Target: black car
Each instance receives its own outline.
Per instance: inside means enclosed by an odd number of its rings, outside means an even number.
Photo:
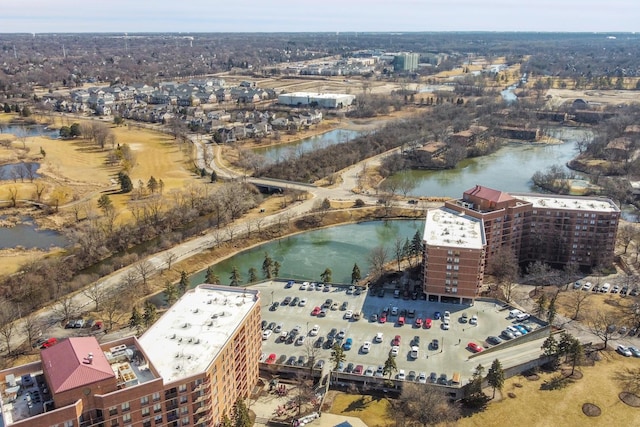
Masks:
[[[321,337],[318,337],[314,344],[315,347],[317,348],[321,348],[325,340],[324,337],[320,336]]]
[[[378,297],[384,297],[385,295],[385,291],[384,289],[380,289],[378,292]]]
[[[410,318],[414,318],[416,313],[416,310],[414,309],[410,309],[409,311],[408,309],[407,317]]]
[[[348,302],[347,301],[343,302],[339,309],[343,311],[347,310],[348,306]]]
[[[328,338],[334,338],[338,332],[336,328],[332,328],[328,334],[327,335]]]
[[[400,312],[399,316],[403,317],[407,317],[407,310],[405,309],[401,309]]]
[[[286,361],[286,365],[290,365],[292,366],[296,364],[297,358],[296,356],[292,356]]]
[[[269,323],[265,320],[264,319],[261,323],[261,329],[264,330],[267,328],[268,324]]]
[[[295,306],[299,303],[300,299],[297,297],[295,297],[291,300],[290,305],[291,306]]]
[[[487,340],[487,343],[494,345],[500,344],[502,341],[499,337],[493,336],[488,336],[486,342]]]
[[[357,287],[354,293],[354,295],[359,296],[357,295],[361,295],[362,291],[363,290],[359,287]]]
[[[289,305],[292,299],[290,296],[288,296],[283,300],[282,305]]]
[[[419,346],[420,342],[420,337],[418,336],[414,336],[412,343],[413,346]]]
[[[439,343],[438,339],[433,339],[431,343],[431,347],[434,351],[435,350],[439,349]]]
[[[352,373],[355,367],[354,363],[348,363],[344,371],[347,373]]]
[[[329,337],[324,343],[323,348],[325,349],[329,349],[333,347],[335,343],[335,339],[333,337]]]
[[[275,302],[270,306],[269,310],[272,311],[276,311],[278,308],[280,304],[278,303],[280,302]]]
[[[438,382],[437,381],[437,376],[436,372],[431,372],[430,376],[429,377],[429,382],[434,383]]]
[[[274,330],[276,327],[276,323],[274,322],[270,322],[267,326],[266,328],[270,330]]]
[[[447,375],[444,373],[442,373],[438,379],[437,382],[442,385],[447,385],[448,383]]]
[[[297,362],[297,366],[305,366],[306,362],[307,364],[306,357],[303,355],[302,355],[298,357]]]

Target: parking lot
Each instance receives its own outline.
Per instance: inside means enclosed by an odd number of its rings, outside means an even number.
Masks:
[[[299,343],[297,339],[283,341],[279,338],[282,332],[273,332],[263,342],[263,352],[267,356],[275,353],[277,362],[284,363],[292,357],[308,356],[310,344],[320,337],[326,342],[328,333],[334,328],[337,332],[344,331],[343,343],[351,337],[352,345],[350,350],[345,350],[346,362],[376,370],[387,359],[392,348],[392,342],[398,335],[400,342],[395,364],[408,375],[412,371],[429,375],[434,372],[439,376],[444,373],[450,378],[454,372],[459,372],[464,383],[470,377],[476,365],[467,361],[473,353],[467,344],[474,343],[486,348],[490,345],[486,342],[487,336],[499,336],[504,329],[515,324],[514,319],[508,318],[509,311],[492,303],[478,301],[472,306],[431,302],[418,298],[414,300],[394,297],[393,290],[387,290],[384,296],[371,295],[365,290],[359,295],[348,292],[348,286],[316,290],[300,290],[302,282],[295,282],[290,288],[283,282],[265,282],[255,286],[261,291],[262,317],[268,324],[279,325],[282,331],[289,332],[297,326],[306,343]],[[325,360],[325,370],[330,364],[331,348],[316,349],[316,360]],[[330,298],[335,309],[328,308],[324,317],[311,314],[315,307],[320,307]],[[450,312],[450,326],[448,330],[442,328],[443,320],[435,320],[435,312]],[[432,328],[417,327],[414,322],[418,319],[432,319]],[[386,323],[370,320],[373,313],[379,317],[385,309],[389,312]],[[349,310],[362,313],[361,320],[345,319],[345,313]],[[411,357],[411,348],[417,336],[419,340],[417,358]],[[539,327],[531,318],[522,322],[532,329]],[[287,297],[299,299],[295,305],[282,304]],[[397,321],[406,310],[404,326]],[[309,336],[315,325],[319,325],[317,335]],[[477,316],[477,324],[473,325],[468,322],[472,316]],[[368,352],[362,352],[365,342],[371,343]],[[382,332],[382,342],[376,342],[375,336]],[[468,317],[464,324],[460,319],[464,312]],[[438,349],[432,346],[433,339],[438,341]],[[274,311],[272,307],[276,302],[280,304]],[[411,310],[415,311],[413,317],[409,317]],[[340,310],[346,301],[346,309]],[[300,306],[302,299],[306,303]]]

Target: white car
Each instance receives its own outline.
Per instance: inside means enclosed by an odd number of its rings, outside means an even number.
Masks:
[[[399,352],[399,346],[394,346],[391,348],[390,355],[390,356],[394,357],[398,356]]]
[[[303,335],[299,335],[296,341],[295,345],[303,345],[305,341],[306,337]]]
[[[527,313],[521,313],[517,315],[516,318],[517,321],[522,321],[526,320],[531,316]]]
[[[478,319],[477,315],[473,315],[470,319],[469,323],[472,325],[477,325],[478,323]]]
[[[522,332],[513,326],[509,325],[506,329],[509,331],[516,337],[522,336]]]
[[[450,319],[451,314],[450,313],[449,311],[444,311],[443,320],[448,322]]]
[[[362,353],[368,353],[371,347],[371,342],[367,341],[366,340],[363,344],[361,349]]]
[[[299,301],[298,306],[302,307],[306,306],[307,303],[307,299],[305,298],[303,298]]]
[[[426,372],[420,372],[417,379],[417,382],[422,384],[426,384],[427,380],[427,377]]]
[[[267,340],[271,335],[273,330],[267,329],[262,332],[262,340]]]
[[[374,376],[375,371],[374,367],[370,366],[365,370],[364,375],[365,376],[371,377]]]
[[[590,282],[586,282],[582,287],[582,290],[587,291],[589,291],[591,289],[592,285]]]
[[[300,286],[299,290],[306,290],[309,284],[309,282],[303,282]]]
[[[309,331],[309,335],[312,336],[317,336],[319,332],[319,325],[314,325],[312,329]]]
[[[441,325],[443,330],[449,330],[450,326],[449,320],[447,319],[445,319]]]
[[[406,375],[404,369],[400,369],[397,375],[397,379],[399,380],[403,380],[403,382],[406,378]]]
[[[351,319],[353,316],[353,311],[351,310],[347,310],[344,315],[344,319]]]
[[[418,359],[419,355],[419,347],[417,346],[412,346],[411,349],[410,353],[410,357],[414,359]]]
[[[396,307],[392,307],[391,311],[391,315],[395,315],[394,316],[398,314],[398,308]]]
[[[632,354],[631,350],[627,347],[623,345],[619,344],[616,349],[617,351],[617,352],[626,357],[631,357],[632,355]]]
[[[381,343],[383,340],[383,332],[378,332],[375,337],[374,340],[374,342]]]

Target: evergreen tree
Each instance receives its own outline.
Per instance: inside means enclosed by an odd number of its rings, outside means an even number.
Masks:
[[[479,409],[485,407],[489,399],[482,391],[482,385],[484,369],[483,365],[478,365],[475,370],[469,383],[465,386],[463,402],[470,408]]]
[[[416,257],[420,257],[422,253],[422,238],[419,232],[417,230],[412,239],[410,249],[411,256]]]
[[[281,265],[278,261],[275,261],[273,265],[273,276],[275,277],[279,277],[279,276]]]
[[[147,183],[147,187],[149,191],[153,194],[158,188],[158,183],[156,179],[152,176],[151,176]]]
[[[398,371],[396,362],[395,357],[389,355],[384,365],[383,372],[384,375],[388,375],[388,377],[390,380],[393,373],[394,373]]]
[[[130,178],[127,174],[123,172],[119,172],[118,175],[118,180],[121,188],[121,192],[124,193],[128,193],[132,191],[133,190],[133,186],[132,182]]]
[[[492,398],[495,398],[496,389],[502,390],[505,381],[504,372],[501,364],[499,360],[495,359],[492,364],[487,374],[487,381],[489,385],[493,387],[493,394]]]
[[[104,194],[99,198],[97,203],[99,208],[102,210],[105,215],[114,209],[113,204],[110,199],[108,195]]]
[[[178,287],[178,290],[181,296],[182,295],[188,290],[190,286],[190,282],[188,278],[187,274],[185,271],[181,271],[181,276]]]
[[[70,127],[70,136],[72,137],[81,136],[81,127],[79,123],[73,123]]]
[[[221,425],[220,427],[233,427],[233,424],[230,419],[227,415],[228,414],[224,413],[222,418]]]
[[[345,361],[346,360],[346,356],[342,347],[339,343],[335,343],[333,347],[332,346],[332,351],[330,360],[334,365],[334,366],[333,370],[337,370],[338,367],[340,363]]]
[[[129,320],[129,327],[133,329],[135,329],[137,334],[140,335],[143,325],[143,318],[140,312],[137,307],[138,306],[134,306]]]
[[[549,302],[547,298],[545,293],[541,293],[543,294],[540,296],[536,302],[536,310],[535,312],[537,316],[542,316],[547,310],[548,302]]]
[[[170,281],[166,283],[164,290],[164,295],[166,302],[170,307],[172,305],[177,301],[178,297],[178,292],[176,286]]]
[[[550,359],[548,363],[551,368],[555,370],[559,365],[559,354],[558,356],[559,350],[558,343],[552,334],[544,342],[542,346],[543,352],[544,355]]]
[[[357,282],[361,280],[361,273],[358,265],[357,264],[355,262],[352,270],[351,281],[352,284]]]
[[[557,312],[556,302],[558,295],[559,291],[554,294],[554,295],[549,302],[547,309],[547,319],[549,324],[551,325],[555,319]]]
[[[212,266],[208,266],[206,271],[205,278],[205,282],[211,284],[220,284],[220,280],[218,276],[214,273],[214,270]]]
[[[211,173],[210,180],[211,178],[211,182],[216,182],[217,180],[217,174],[214,169]]]
[[[257,281],[257,269],[253,267],[250,267],[248,271],[249,278],[248,279],[249,283],[253,283]]]
[[[244,400],[241,398],[239,396],[234,405],[234,414],[233,427],[252,427],[252,424],[250,418],[248,409],[245,404]]]
[[[332,278],[332,272],[330,268],[326,268],[325,270],[320,276],[323,283],[327,283],[331,282]]]
[[[237,266],[233,265],[232,272],[229,278],[230,280],[230,286],[239,286],[241,283],[241,276]]]
[[[143,320],[145,328],[149,328],[153,324],[157,318],[157,311],[156,307],[152,302],[147,300],[144,304]]]
[[[262,264],[262,271],[265,279],[270,279],[272,278],[273,270],[272,272],[273,266],[273,260],[272,260],[267,252],[265,252],[265,255],[264,260]]]

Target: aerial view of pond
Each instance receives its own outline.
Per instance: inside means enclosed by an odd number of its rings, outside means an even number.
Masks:
[[[254,149],[254,152],[264,157],[266,162],[270,164],[282,161],[293,156],[298,156],[304,153],[312,151],[336,144],[347,142],[359,136],[362,132],[342,129],[335,129],[322,134],[302,139],[298,141],[281,145]]]
[[[379,246],[386,247],[389,260],[393,259],[393,249],[396,238],[411,240],[417,231],[422,236],[425,221],[420,220],[403,220],[375,221],[343,225],[310,231],[276,240],[242,252],[213,266],[215,272],[223,284],[228,284],[232,269],[236,266],[242,277],[243,284],[247,282],[250,268],[256,268],[258,278],[263,278],[262,265],[266,253],[281,265],[279,277],[315,281],[320,281],[320,275],[328,267],[332,272],[332,283],[350,283],[353,266],[357,262],[363,278],[368,274],[369,266],[368,257],[372,249]],[[191,276],[190,281],[193,286],[204,282],[206,272],[202,271]]]
[[[24,162],[22,163],[17,163],[2,165],[0,165],[0,180],[30,181],[39,177],[36,171],[40,168],[40,164],[36,162]]]
[[[42,136],[48,137],[56,140],[59,136],[59,130],[55,129],[49,129],[48,127],[41,125],[14,125],[11,124],[0,127],[0,134],[4,133],[7,134],[12,134],[18,137],[27,136],[25,137]]]
[[[552,165],[560,165],[566,169],[566,163],[577,155],[575,141],[589,134],[589,130],[562,127],[549,130],[549,135],[565,142],[561,144],[546,144],[515,142],[505,146],[494,153],[482,157],[467,159],[461,162],[453,169],[435,171],[429,170],[410,170],[399,172],[388,179],[399,179],[404,175],[408,175],[415,183],[414,189],[409,193],[418,196],[462,197],[463,192],[477,185],[481,185],[508,192],[522,192],[539,191],[532,183],[531,178],[536,171],[544,171]]]
[[[28,218],[23,218],[23,222],[11,227],[0,227],[0,249],[5,249],[18,247],[22,247],[28,249],[49,249],[52,247],[65,247],[68,243],[66,239],[58,232],[51,230],[39,230],[36,224]]]

